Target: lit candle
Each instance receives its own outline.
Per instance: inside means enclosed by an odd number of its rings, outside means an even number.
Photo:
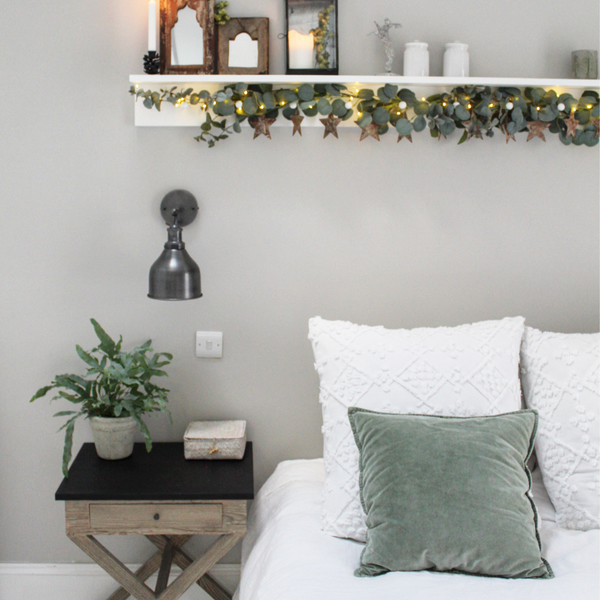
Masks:
[[[310,69],[314,68],[314,61],[313,57],[314,49],[314,37],[312,33],[305,35],[301,34],[295,30],[290,30],[288,34],[289,56],[289,69]]]
[[[156,4],[155,0],[150,0],[148,10],[148,51],[156,51]]]

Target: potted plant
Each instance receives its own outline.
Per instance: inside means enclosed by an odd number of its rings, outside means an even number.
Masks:
[[[60,430],[66,430],[62,466],[64,475],[68,478],[68,468],[71,458],[75,422],[80,416],[89,419],[97,452],[100,457],[110,460],[125,458],[132,454],[135,431],[138,425],[145,439],[147,452],[151,452],[152,444],[149,430],[141,418],[146,413],[169,411],[166,407],[168,390],[151,382],[153,377],[168,376],[161,368],[171,363],[173,356],[167,353],[154,353],[150,340],[128,352],[122,352],[122,335],[116,343],[95,320],[90,319],[100,343],[98,347],[86,352],[77,344],[76,349],[78,355],[87,364],[87,373],[83,377],[72,374],[57,375],[49,386],[41,387],[32,398],[31,402],[46,395],[52,389],[59,390],[53,401],[62,398],[74,404],[79,409],[57,412],[54,417],[69,417]]]

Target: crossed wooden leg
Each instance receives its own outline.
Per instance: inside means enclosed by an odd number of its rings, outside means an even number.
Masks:
[[[91,535],[69,534],[69,538],[119,583],[123,587],[110,596],[109,600],[124,600],[131,595],[140,600],[177,600],[196,582],[216,600],[231,600],[231,596],[206,573],[222,557],[243,537],[243,533],[222,534],[201,557],[194,560],[179,548],[192,536],[146,536],[159,550],[134,573],[130,570],[99,542]],[[171,584],[167,586],[172,561],[182,568],[182,573]],[[144,582],[158,569],[159,573],[156,591],[147,586]]]

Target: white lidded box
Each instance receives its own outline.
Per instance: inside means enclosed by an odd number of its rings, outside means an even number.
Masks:
[[[189,460],[198,459],[210,460],[223,459],[234,459],[241,460],[244,455],[246,444],[246,421],[239,420],[235,421],[196,421],[189,424],[184,435],[184,457]]]

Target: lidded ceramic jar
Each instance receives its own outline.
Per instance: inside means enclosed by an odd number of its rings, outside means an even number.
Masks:
[[[443,75],[446,77],[469,77],[469,58],[468,45],[460,42],[454,42],[452,43],[447,43],[443,62]]]
[[[428,44],[420,41],[413,42],[405,43],[404,62],[404,71],[403,73],[405,77],[418,76],[429,76],[429,57]]]

